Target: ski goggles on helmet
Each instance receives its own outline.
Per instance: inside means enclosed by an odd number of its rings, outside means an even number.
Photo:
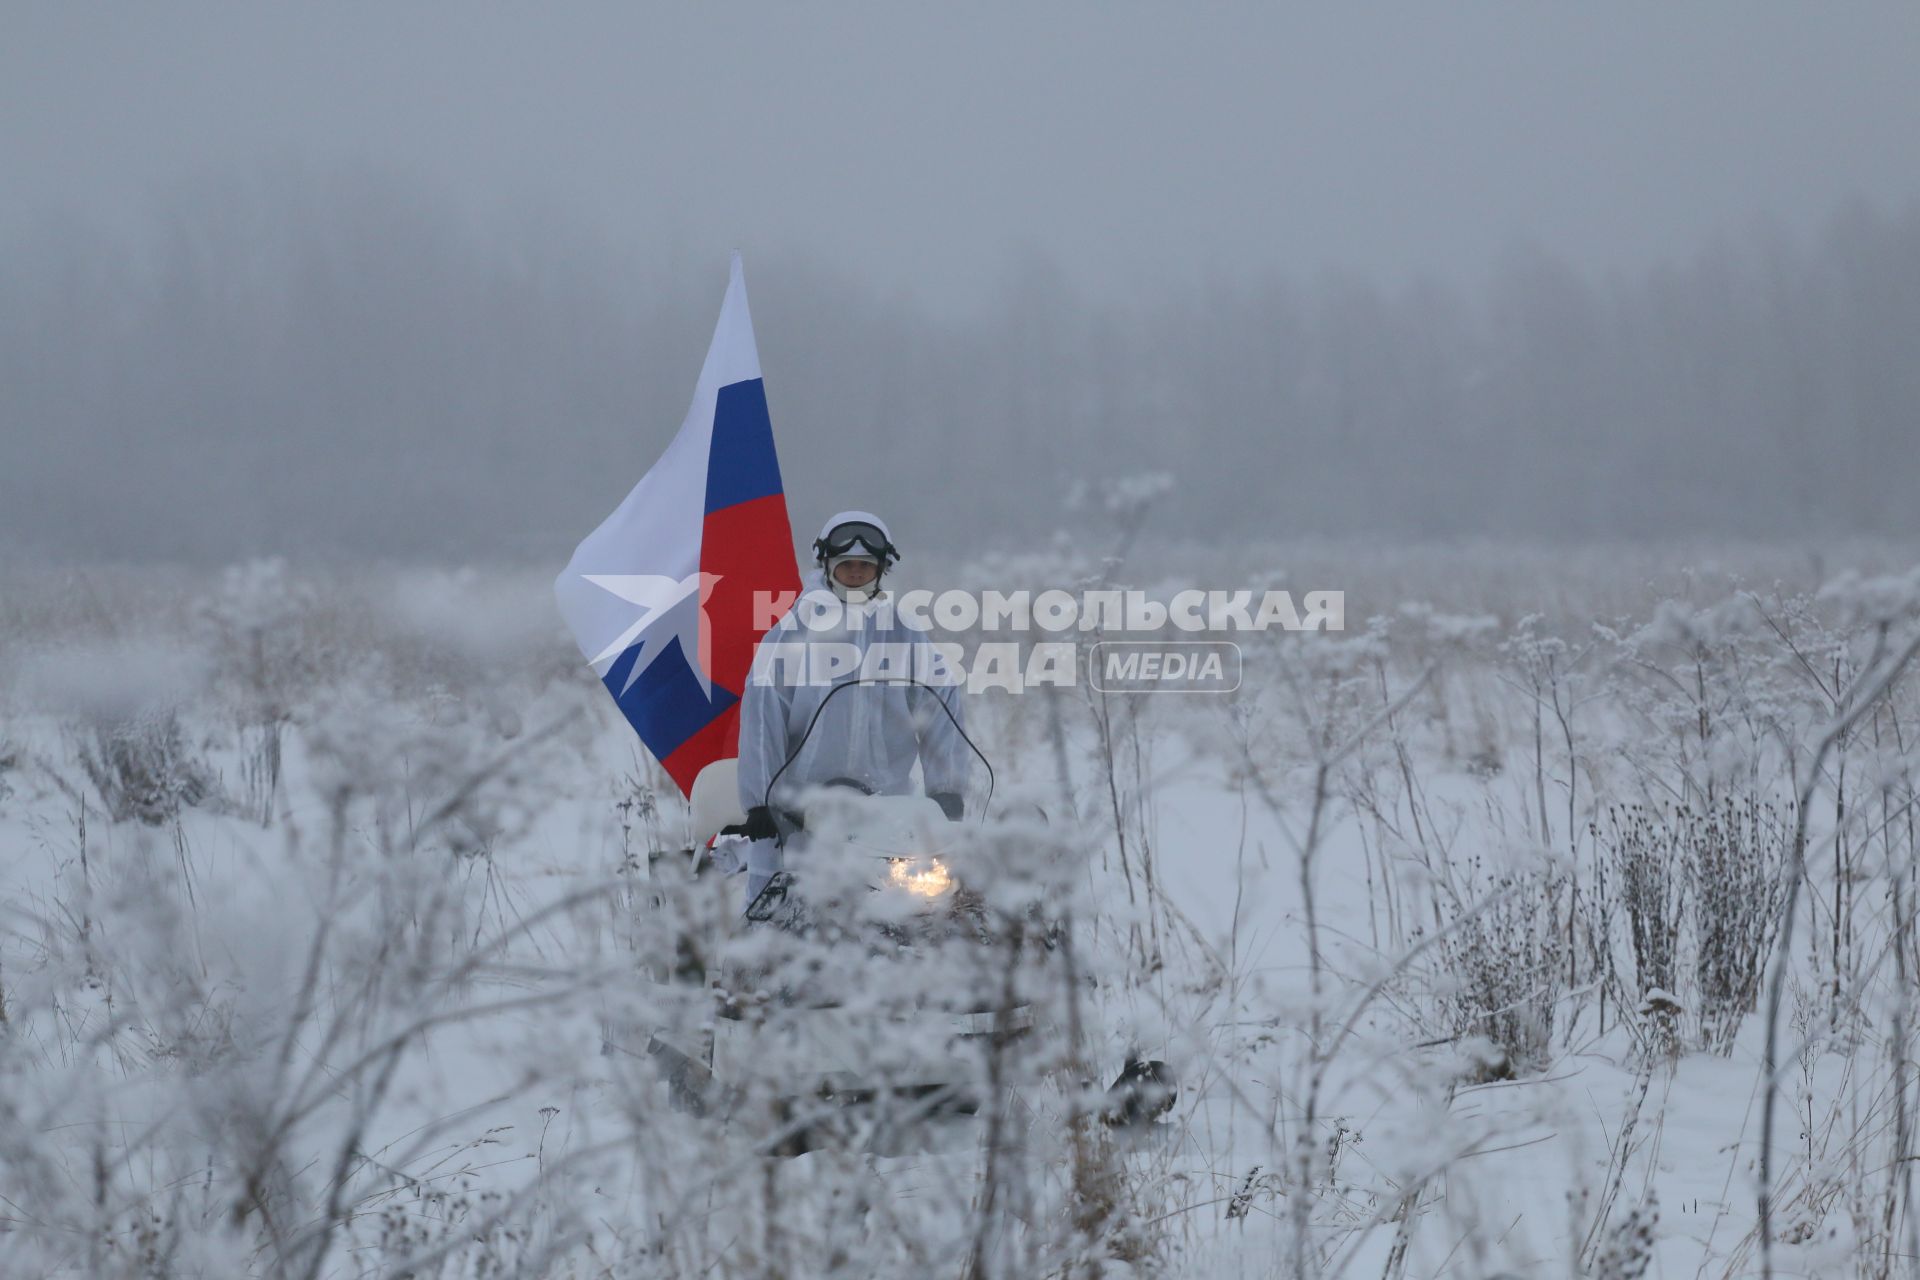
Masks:
[[[816,539],[813,545],[818,557],[824,559],[853,555],[871,555],[880,561],[884,567],[899,559],[897,550],[883,532],[873,524],[865,522],[849,522],[833,527],[825,537]]]

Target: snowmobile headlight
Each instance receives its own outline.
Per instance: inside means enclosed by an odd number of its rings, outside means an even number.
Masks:
[[[890,884],[920,897],[935,898],[947,892],[953,886],[953,879],[946,865],[938,858],[901,858],[889,859],[888,879]]]

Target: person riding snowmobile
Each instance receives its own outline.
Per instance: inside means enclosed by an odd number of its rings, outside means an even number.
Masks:
[[[783,863],[785,837],[804,828],[803,795],[810,788],[841,784],[875,795],[911,794],[913,764],[920,763],[925,791],[951,821],[963,818],[971,748],[966,743],[959,686],[925,631],[896,617],[881,582],[900,556],[883,521],[871,513],[847,510],[827,520],[814,544],[816,570],[796,605],[762,638],[742,702],[738,770],[739,799],[748,819],[738,830],[749,837],[746,896],[750,905]]]

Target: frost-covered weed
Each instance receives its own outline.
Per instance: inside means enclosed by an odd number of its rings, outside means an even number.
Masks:
[[[1685,848],[1680,824],[1671,813],[1635,804],[1610,809],[1597,831],[1607,856],[1598,864],[1594,895],[1611,944],[1615,924],[1625,934],[1620,959],[1612,968],[1622,982],[1627,1002],[1647,1028],[1648,1050],[1662,1056],[1672,1056],[1680,1047],[1680,1016],[1686,1009],[1680,998],[1681,946],[1688,892]]]
[[[1702,1048],[1721,1055],[1730,1053],[1744,1017],[1757,1009],[1765,967],[1772,952],[1785,890],[1782,880],[1792,828],[1772,803],[1750,795],[1726,798],[1706,812],[1687,810],[1682,818],[1689,879],[1697,1006]]]
[[[208,766],[188,745],[177,713],[157,710],[109,723],[93,723],[78,748],[79,762],[114,822],[136,821],[155,827],[177,818],[183,808],[199,805],[212,794],[213,784]]]
[[[1492,1048],[1471,1078],[1473,1083],[1514,1078],[1542,1070],[1551,1060],[1555,1017],[1568,984],[1569,926],[1564,917],[1569,885],[1565,876],[1539,870],[1483,876],[1468,872],[1471,899],[1449,903],[1442,911],[1436,989],[1438,1010],[1449,1035],[1458,1039],[1485,1042]]]

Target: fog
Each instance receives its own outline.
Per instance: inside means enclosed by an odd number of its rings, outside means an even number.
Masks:
[[[1063,525],[1070,479],[1166,471],[1176,479],[1156,526],[1177,536],[1577,539],[1915,534],[1920,372],[1920,11],[1908,5],[1304,10],[1136,5],[568,7],[565,12],[435,6],[11,8],[0,62],[0,552],[60,558],[228,560],[253,554],[559,560],[619,497],[679,424],[734,246],[745,250],[772,410],[796,520],[846,505],[901,512],[909,538],[944,546],[1033,540]]]

